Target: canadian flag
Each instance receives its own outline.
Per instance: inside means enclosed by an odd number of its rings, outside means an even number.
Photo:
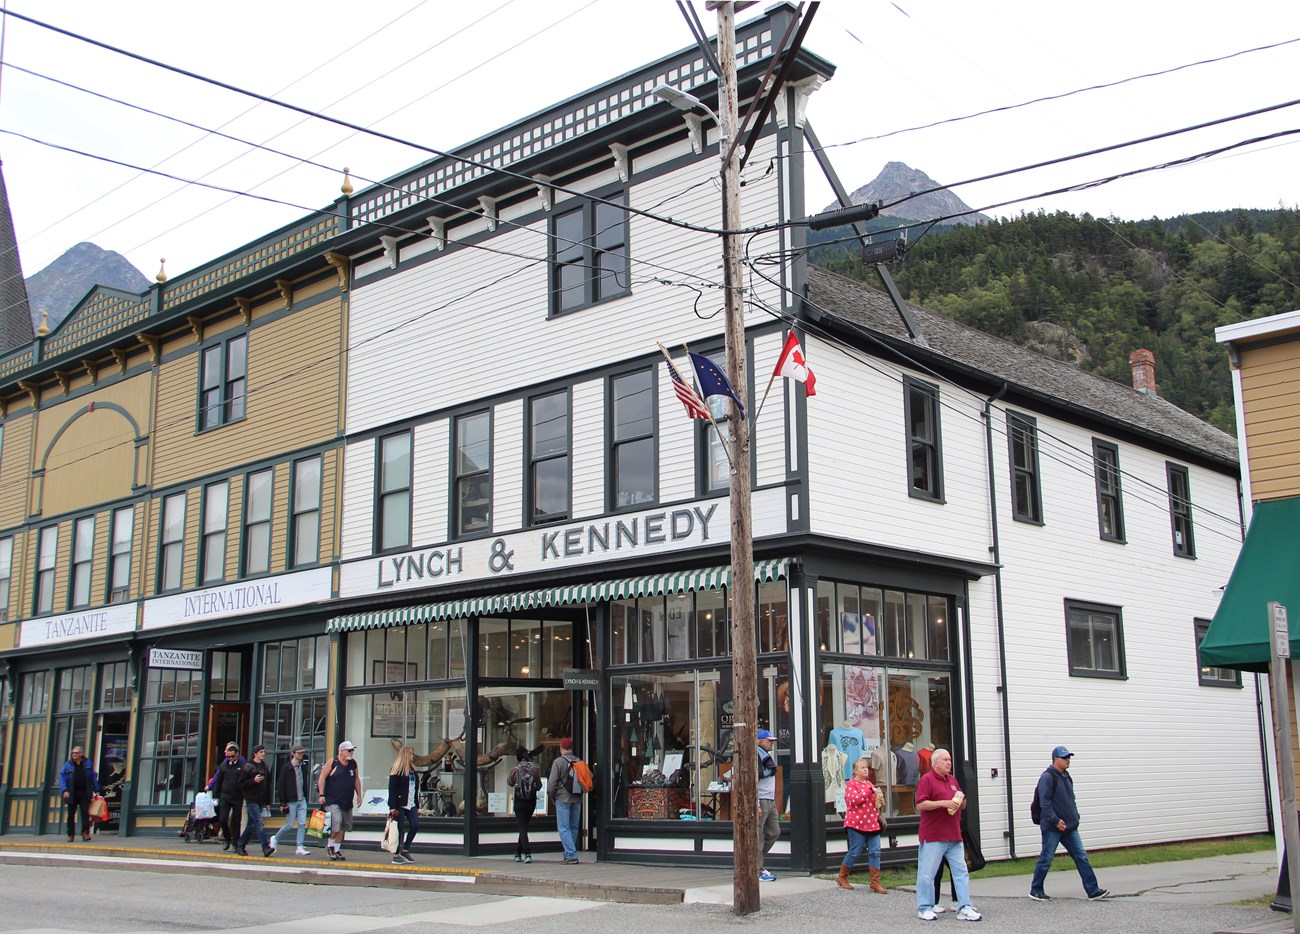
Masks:
[[[807,364],[799,341],[794,332],[790,330],[774,371],[774,376],[790,378],[805,384],[806,394],[809,398],[815,395],[815,385],[816,379],[814,374]]]

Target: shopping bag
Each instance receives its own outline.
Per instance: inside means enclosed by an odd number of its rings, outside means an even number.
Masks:
[[[381,842],[381,848],[390,853],[395,853],[398,851],[400,839],[400,830],[398,822],[391,817],[387,819],[383,838]]]
[[[318,839],[322,839],[326,837],[328,833],[327,826],[328,820],[328,816],[325,811],[317,809],[312,811],[309,817],[306,830],[307,834]]]
[[[88,807],[88,814],[91,819],[97,821],[106,821],[108,812],[106,800],[101,795],[94,795]]]
[[[212,819],[216,817],[216,809],[211,793],[207,791],[196,794],[194,802],[194,813],[195,819],[202,820]]]

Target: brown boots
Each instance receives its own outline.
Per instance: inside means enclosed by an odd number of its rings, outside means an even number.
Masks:
[[[886,895],[887,891],[881,882],[880,869],[874,867],[869,869],[870,879],[869,887],[872,892]]]
[[[851,889],[854,887],[848,882],[851,869],[847,866],[842,864],[837,877],[836,882],[839,887],[846,889]]]

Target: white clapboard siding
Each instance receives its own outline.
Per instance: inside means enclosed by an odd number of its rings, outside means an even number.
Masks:
[[[785,421],[787,395],[794,383],[781,377],[772,383],[770,394],[760,414],[758,409],[785,339],[783,331],[754,338],[754,391],[751,401],[753,433],[752,444],[755,461],[755,484],[760,487],[783,482],[786,478],[786,430]],[[803,393],[802,386],[794,390]]]
[[[341,530],[341,556],[345,558],[366,555],[372,553],[374,520],[375,446],[374,438],[348,444],[344,452],[344,473]]]
[[[574,384],[572,393],[573,428],[572,433],[572,516],[576,519],[602,515],[605,510],[605,390],[606,382],[602,379],[590,379]]]
[[[447,419],[439,418],[417,426],[414,436],[412,474],[413,491],[412,500],[412,545],[419,546],[439,543],[446,540],[450,513],[450,464],[451,426]]]
[[[666,503],[694,499],[696,495],[696,480],[697,446],[700,421],[689,417],[673,389],[667,365],[661,358],[655,368],[655,379],[658,407],[658,422],[659,502]],[[682,371],[688,358],[681,354],[675,360],[685,379],[689,371]]]
[[[524,403],[522,399],[515,399],[494,406],[491,461],[492,467],[492,527],[495,532],[511,531],[524,526],[523,503],[524,489],[527,482],[524,466],[525,451],[524,422]]]

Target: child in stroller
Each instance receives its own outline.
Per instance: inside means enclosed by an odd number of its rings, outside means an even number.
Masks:
[[[186,822],[177,835],[187,842],[193,842],[197,843],[218,838],[220,834],[220,829],[218,820],[215,816],[211,818],[197,818],[193,801],[188,811]]]

